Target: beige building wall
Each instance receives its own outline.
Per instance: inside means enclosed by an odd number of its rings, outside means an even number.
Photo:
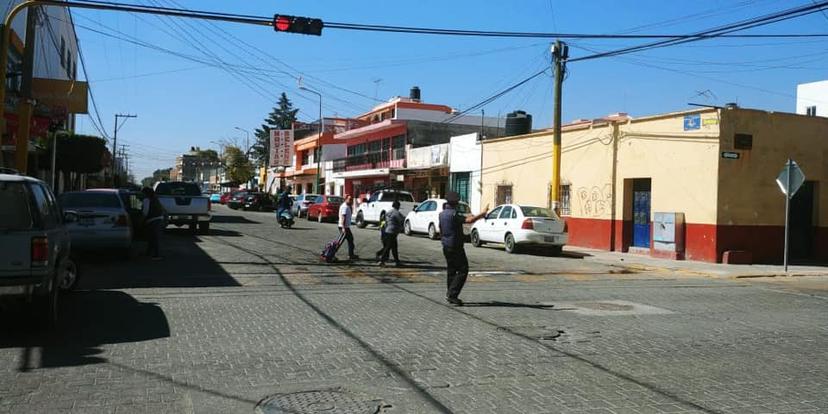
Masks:
[[[719,197],[720,201],[719,225],[763,225],[784,226],[785,198],[775,181],[789,157],[798,163],[808,180],[817,181],[815,192],[815,211],[813,221],[813,226],[828,227],[828,147],[828,119],[823,117],[810,117],[801,115],[744,109],[735,109],[722,111],[722,151],[739,152],[739,160],[719,159],[720,169]],[[735,148],[734,137],[736,133],[752,135],[752,150],[740,150]],[[752,200],[748,204],[743,200]]]
[[[548,186],[551,181],[552,157],[552,134],[548,130],[543,132],[512,137],[487,140],[483,141],[482,158],[482,207],[488,205],[491,210],[496,204],[496,192],[498,185],[512,186],[512,201],[516,203],[529,204],[540,206],[548,206]]]
[[[702,110],[674,113],[636,119],[620,125],[619,132],[616,189],[616,207],[626,220],[631,219],[630,202],[621,196],[625,192],[624,179],[651,178],[651,212],[683,212],[687,223],[702,224],[716,224],[719,146],[719,127],[718,110]],[[684,116],[699,114],[701,121],[700,129],[684,130]],[[631,189],[627,188],[628,196],[631,196]]]

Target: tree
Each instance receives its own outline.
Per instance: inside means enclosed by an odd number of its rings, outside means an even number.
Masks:
[[[256,161],[258,165],[266,165],[269,158],[270,148],[270,129],[291,129],[296,120],[299,109],[294,109],[292,103],[288,98],[286,93],[282,92],[278,102],[278,106],[273,108],[264,122],[261,127],[256,129],[254,133],[256,141],[251,147],[251,154]]]
[[[229,180],[238,184],[245,183],[251,180],[254,175],[253,166],[242,150],[235,146],[229,146],[225,148],[224,155],[224,162]]]
[[[141,182],[143,186],[148,187],[152,187],[156,182],[163,181],[169,181],[172,168],[168,168],[166,169],[158,169],[153,172],[152,176],[143,178]]]

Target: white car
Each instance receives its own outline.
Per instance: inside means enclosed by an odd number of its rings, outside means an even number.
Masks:
[[[422,202],[417,207],[407,214],[404,224],[404,230],[405,234],[410,236],[416,233],[426,233],[430,239],[435,240],[439,237],[439,214],[444,210],[444,206],[447,201],[444,199],[432,198]],[[457,209],[459,213],[468,216],[471,212],[470,207],[464,202],[459,202]],[[464,225],[464,234],[469,235],[470,225]]]
[[[361,203],[354,209],[353,220],[358,228],[363,228],[370,224],[379,224],[384,218],[386,211],[391,209],[393,201],[400,201],[400,206],[399,210],[401,214],[405,215],[417,205],[411,193],[406,191],[386,189],[373,192],[369,199]]]
[[[511,204],[499,205],[489,212],[486,217],[474,223],[471,232],[471,242],[476,248],[487,242],[503,243],[508,253],[515,253],[521,245],[537,245],[546,247],[556,254],[560,254],[564,245],[568,243],[568,235],[564,221],[548,208]]]

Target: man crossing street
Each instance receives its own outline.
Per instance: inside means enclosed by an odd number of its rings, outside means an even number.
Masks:
[[[446,196],[447,204],[439,216],[439,221],[442,247],[447,266],[447,292],[446,301],[453,306],[462,306],[463,302],[459,299],[459,295],[466,281],[469,270],[468,262],[464,248],[464,240],[463,225],[467,223],[473,223],[486,215],[488,211],[488,206],[478,215],[466,217],[459,213],[456,208],[460,200],[459,194],[455,192],[448,192]]]

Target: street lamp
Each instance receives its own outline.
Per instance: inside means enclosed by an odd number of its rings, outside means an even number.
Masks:
[[[321,149],[319,145],[319,141],[322,135],[323,131],[322,103],[322,94],[319,92],[305,87],[300,84],[299,89],[311,93],[316,94],[319,98],[319,129],[316,141],[315,149],[316,153],[314,158],[317,165],[316,172],[316,178],[314,184],[314,193],[320,194],[319,190],[320,170],[322,166],[319,158],[321,158]]]
[[[250,159],[250,153],[251,147],[249,143],[250,132],[246,129],[235,126],[234,129],[239,130],[245,132],[246,135],[245,148],[246,146],[245,155],[248,160]],[[252,179],[250,180],[249,180],[247,184],[249,189],[251,186]]]

